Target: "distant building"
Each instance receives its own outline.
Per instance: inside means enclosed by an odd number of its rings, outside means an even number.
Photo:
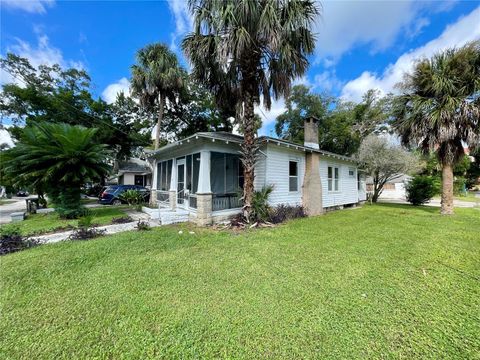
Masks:
[[[406,199],[405,185],[412,179],[412,177],[404,174],[394,178],[390,180],[384,185],[383,190],[379,198],[382,199]],[[367,192],[373,192],[373,179],[367,176],[366,183]]]
[[[152,172],[148,163],[148,162],[138,158],[131,158],[126,161],[120,161],[118,165],[117,181],[119,185],[136,185],[148,187],[151,187]]]

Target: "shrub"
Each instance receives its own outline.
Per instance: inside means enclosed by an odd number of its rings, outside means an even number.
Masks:
[[[285,221],[297,218],[301,218],[306,216],[303,206],[290,206],[282,204],[270,210],[269,215],[269,221],[275,224],[285,222]]]
[[[78,220],[78,227],[81,228],[88,228],[92,226],[93,220],[93,216],[90,214],[88,213],[86,214]]]
[[[407,201],[416,206],[421,205],[429,201],[437,192],[435,182],[433,178],[429,176],[415,176],[405,187],[406,191],[406,195]]]
[[[94,238],[103,235],[107,230],[100,230],[93,227],[93,217],[88,211],[87,214],[78,220],[78,229],[74,230],[68,239],[75,240],[84,240]]]
[[[101,236],[105,234],[106,230],[102,230],[94,228],[85,227],[81,227],[76,230],[75,229],[69,237],[70,240],[86,240]]]
[[[255,191],[253,195],[252,202],[252,206],[251,211],[252,221],[264,221],[268,220],[270,208],[268,204],[268,199],[273,190],[274,189],[272,185],[264,186],[260,191]]]
[[[35,246],[39,244],[39,241],[34,239],[29,239],[22,236],[19,227],[14,225],[0,227],[0,255],[2,255],[14,252]]]
[[[139,220],[138,221],[136,226],[137,230],[142,231],[146,231],[151,229],[150,226],[150,225],[147,221],[143,221]]]
[[[453,188],[454,195],[461,196],[465,196],[467,195],[467,191],[466,180],[464,177],[456,177],[454,181]]]
[[[127,190],[120,195],[120,199],[128,203],[128,205],[132,206],[133,205],[138,205],[140,204],[145,200],[140,192],[136,190],[130,189],[131,190]]]
[[[112,219],[112,224],[119,224],[128,223],[134,221],[132,220],[134,219],[127,215],[128,216],[117,217]]]

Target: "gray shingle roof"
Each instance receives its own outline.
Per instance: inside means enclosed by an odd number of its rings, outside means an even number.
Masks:
[[[126,161],[120,161],[119,164],[119,172],[148,172],[151,170],[150,169],[147,162],[143,160],[136,158],[131,158]]]
[[[157,153],[162,153],[181,144],[186,141],[197,138],[204,138],[235,143],[243,143],[243,136],[225,132],[199,132],[188,137],[169,144],[151,153],[149,156],[153,156]],[[316,152],[326,156],[338,158],[346,161],[357,162],[354,158],[348,156],[337,154],[323,150],[313,148],[292,142],[267,136],[262,136],[257,139],[262,143],[271,142],[301,150]]]

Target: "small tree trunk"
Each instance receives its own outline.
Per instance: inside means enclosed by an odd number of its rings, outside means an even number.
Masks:
[[[442,169],[442,185],[441,208],[441,214],[446,215],[450,215],[454,213],[453,198],[453,168],[452,164],[443,164]]]
[[[164,105],[165,100],[163,95],[161,93],[159,96],[159,106],[156,129],[155,142],[155,143],[154,147],[156,151],[159,147],[160,133],[161,124],[163,119]]]
[[[244,175],[243,204],[244,217],[248,223],[251,219],[251,208],[254,189],[254,170],[256,154],[255,124],[254,113],[254,104],[252,94],[247,92],[245,96],[244,111],[244,141],[242,145]]]

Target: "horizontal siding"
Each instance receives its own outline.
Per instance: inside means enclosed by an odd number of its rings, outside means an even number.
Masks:
[[[255,175],[254,182],[254,187],[256,191],[260,190],[265,186],[266,182],[266,167],[267,163],[266,159],[266,148],[262,149],[258,156],[255,166],[254,175]]]
[[[322,193],[323,207],[329,207],[357,203],[359,199],[357,180],[357,169],[355,164],[349,163],[323,156],[320,156],[320,171],[322,187]],[[328,166],[334,166],[339,168],[339,192],[328,192]],[[349,168],[354,168],[354,176],[349,176]]]
[[[269,199],[269,203],[273,206],[281,204],[296,205],[302,205],[302,189],[305,167],[305,153],[301,151],[278,146],[279,145],[268,144],[266,148],[266,166],[265,183],[268,185],[273,185],[274,189]],[[298,170],[299,174],[298,183],[298,192],[289,192],[289,161],[291,160],[298,161]]]

